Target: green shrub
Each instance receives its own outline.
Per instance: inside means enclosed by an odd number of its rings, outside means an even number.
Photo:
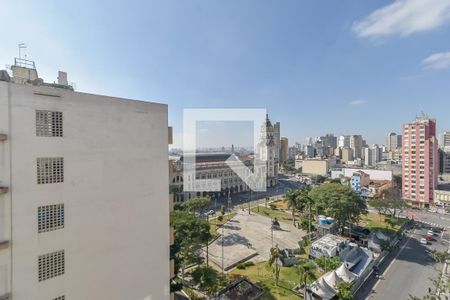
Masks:
[[[249,262],[242,262],[237,264],[236,267],[237,269],[242,270],[246,269],[247,267],[254,266],[254,263],[251,261],[247,261]]]

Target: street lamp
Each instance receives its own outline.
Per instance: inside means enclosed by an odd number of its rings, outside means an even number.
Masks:
[[[222,250],[221,248],[222,252],[222,263],[221,261],[222,265],[221,267],[222,269],[222,280],[224,280],[224,226],[222,226]]]

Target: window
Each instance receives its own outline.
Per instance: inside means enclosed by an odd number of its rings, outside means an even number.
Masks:
[[[44,184],[64,182],[64,161],[62,157],[56,158],[37,158],[37,184]]]
[[[51,137],[63,137],[63,117],[62,112],[53,111],[37,110],[36,113],[36,136]]]
[[[38,233],[41,233],[60,229],[64,228],[64,204],[56,204],[54,205],[50,205],[42,206],[38,207]]]
[[[65,259],[64,250],[57,251],[39,256],[38,261],[38,267],[39,279],[38,277],[39,282],[58,276],[63,275],[65,271]]]

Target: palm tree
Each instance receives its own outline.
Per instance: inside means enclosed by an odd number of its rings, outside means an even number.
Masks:
[[[293,190],[289,190],[286,195],[286,199],[288,206],[288,208],[290,208],[292,212],[293,225],[295,226],[295,213],[299,205],[298,196],[298,190],[294,191]]]
[[[279,280],[279,276],[281,268],[279,264],[281,261],[282,255],[278,247],[278,245],[276,245],[275,248],[271,248],[270,253],[269,266],[274,266],[275,282],[276,286],[278,286]]]
[[[303,285],[304,291],[305,294],[306,292],[306,288],[308,279],[312,280],[316,280],[316,276],[315,272],[317,268],[317,265],[312,261],[305,261],[297,265],[297,269],[299,274],[299,282],[300,286]]]

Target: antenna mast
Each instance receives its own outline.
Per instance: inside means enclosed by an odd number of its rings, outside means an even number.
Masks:
[[[24,49],[28,47],[24,44],[26,43],[20,43],[18,44],[19,54],[19,59],[21,59],[21,49]]]

